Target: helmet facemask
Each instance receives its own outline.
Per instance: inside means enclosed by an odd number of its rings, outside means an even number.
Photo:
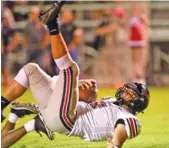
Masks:
[[[139,83],[128,83],[126,84],[122,87],[118,89],[115,95],[116,98],[120,105],[127,105],[130,110],[131,108],[132,113],[135,114],[139,112],[143,112],[144,109],[148,106],[149,98],[149,92],[148,90],[143,84]],[[124,94],[127,94],[131,96],[131,99],[129,100],[124,99]]]

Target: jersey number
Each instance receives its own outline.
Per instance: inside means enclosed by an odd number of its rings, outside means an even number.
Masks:
[[[101,101],[99,102],[94,102],[90,103],[90,106],[95,109],[97,108],[101,108],[106,106],[105,102]]]

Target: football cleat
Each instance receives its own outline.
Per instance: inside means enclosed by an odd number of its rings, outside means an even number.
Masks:
[[[50,7],[50,8],[45,11],[44,11],[40,14],[39,18],[42,23],[47,25],[51,21],[57,18],[60,11],[63,5],[66,1],[59,1],[55,3]]]
[[[39,136],[42,136],[40,132],[45,133],[43,134],[47,135],[47,137],[51,140],[55,139],[54,138],[54,134],[47,126],[41,114],[40,113],[34,118],[35,120],[35,131],[41,135]]]
[[[6,117],[4,113],[1,111],[1,124],[5,119]]]
[[[39,112],[39,107],[37,105],[29,103],[21,103],[15,102],[11,104],[11,113],[12,113],[16,114],[19,118],[25,117],[23,116],[33,114],[38,114]]]

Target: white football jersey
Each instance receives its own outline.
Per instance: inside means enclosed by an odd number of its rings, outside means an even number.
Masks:
[[[77,119],[71,132],[70,135],[79,136],[85,140],[90,141],[94,141],[107,140],[108,137],[112,137],[114,133],[116,122],[122,119],[123,120],[125,124],[125,128],[128,136],[128,138],[132,138],[136,136],[140,133],[140,125],[138,120],[137,117],[127,111],[124,107],[114,104],[116,100],[110,97],[108,97],[99,102],[95,102],[88,104],[83,102],[79,102],[78,104],[77,111]]]

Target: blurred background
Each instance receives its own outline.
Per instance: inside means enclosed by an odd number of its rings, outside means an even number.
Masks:
[[[95,78],[97,81],[99,86],[118,87],[127,82],[136,81],[151,85],[161,86],[169,84],[169,2],[153,2],[155,1],[143,2],[98,1],[69,1],[63,8],[60,17],[61,32],[69,49],[70,54],[72,57],[78,64],[81,70],[80,79],[89,78]],[[12,79],[23,66],[29,62],[36,62],[51,76],[58,74],[58,69],[53,62],[50,50],[50,39],[47,28],[39,21],[38,17],[41,11],[46,10],[53,1],[25,1],[1,1],[1,80],[2,86],[6,86],[10,84]]]

